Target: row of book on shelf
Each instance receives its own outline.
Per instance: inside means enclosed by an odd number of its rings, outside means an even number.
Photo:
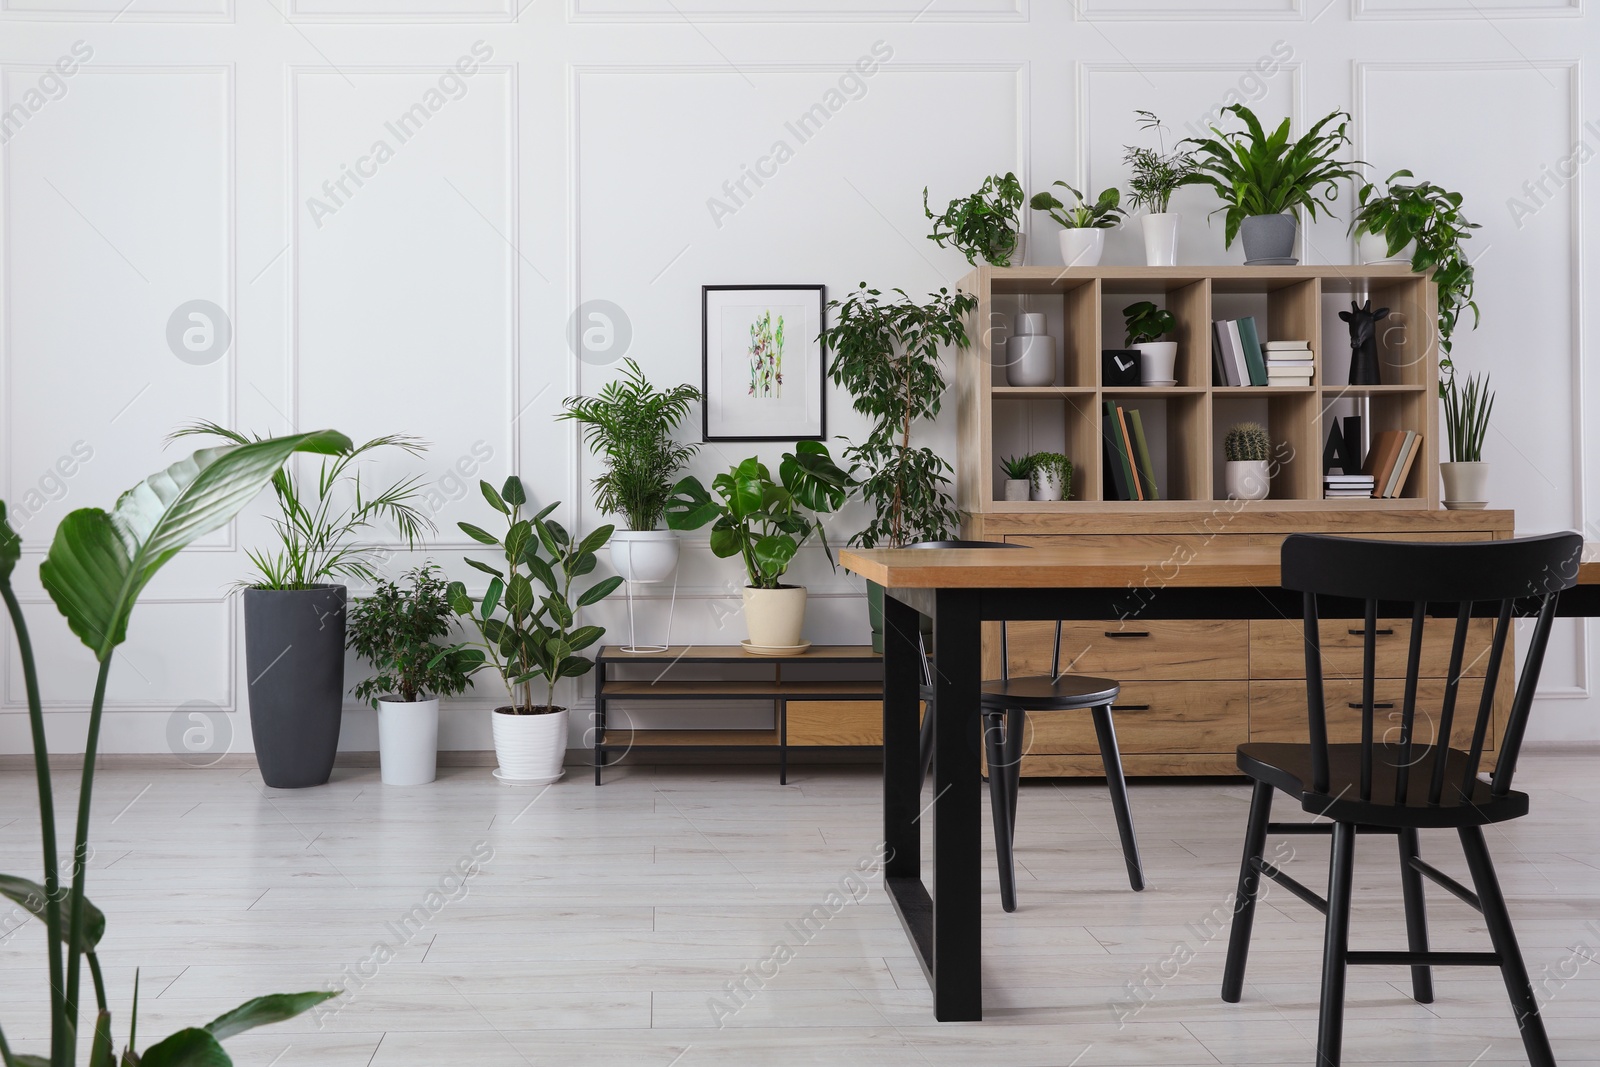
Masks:
[[[1220,386],[1309,386],[1313,380],[1314,362],[1309,340],[1283,340],[1261,341],[1254,316],[1213,321],[1213,384]]]
[[[1160,499],[1139,409],[1126,408],[1111,399],[1104,402],[1102,422],[1106,478],[1106,499],[1127,501]]]
[[[1376,434],[1359,474],[1340,473],[1324,475],[1324,494],[1326,499],[1369,498],[1394,498],[1400,495],[1410,471],[1422,449],[1422,434],[1413,430],[1389,430]]]

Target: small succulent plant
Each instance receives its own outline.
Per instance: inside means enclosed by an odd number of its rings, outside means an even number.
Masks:
[[[1009,480],[1026,480],[1030,477],[1033,467],[1033,456],[1029,455],[1018,456],[1011,456],[1000,459],[1000,465]]]
[[[1227,432],[1224,443],[1225,459],[1230,462],[1247,461],[1265,461],[1270,458],[1271,442],[1266,429],[1257,423],[1247,422],[1234,425]]]

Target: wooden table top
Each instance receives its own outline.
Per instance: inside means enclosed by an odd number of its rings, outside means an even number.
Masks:
[[[1154,580],[1167,587],[1280,586],[1280,550],[1273,546],[1213,544],[1196,551],[1181,547],[1161,552],[1100,546],[1075,549],[1035,548],[1026,552],[1004,549],[844,549],[839,562],[850,571],[888,588],[905,589],[1016,588],[1122,588]],[[1579,574],[1580,585],[1600,585],[1600,542],[1586,542]]]

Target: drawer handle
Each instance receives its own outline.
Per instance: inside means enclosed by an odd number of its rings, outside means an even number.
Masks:
[[[1151,704],[1113,704],[1110,709],[1114,712],[1147,711],[1151,710]]]
[[[1395,631],[1391,628],[1380,628],[1374,630],[1375,636],[1392,636]],[[1364,636],[1365,632],[1364,628],[1349,628],[1348,633],[1353,636]]]
[[[1108,638],[1121,639],[1126,639],[1147,638],[1151,635],[1149,631],[1105,631],[1104,636]]]
[[[1376,702],[1372,705],[1374,709],[1393,709],[1396,705],[1391,702]],[[1361,709],[1364,705],[1360,702],[1349,702],[1348,707],[1352,709]]]

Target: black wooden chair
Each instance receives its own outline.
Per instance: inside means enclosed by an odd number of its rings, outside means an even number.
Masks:
[[[1558,592],[1574,586],[1583,542],[1575,533],[1501,541],[1445,544],[1366,541],[1317,535],[1292,535],[1282,544],[1282,587],[1303,593],[1309,744],[1246,744],[1237,749],[1238,768],[1255,781],[1222,989],[1223,1001],[1237,1002],[1241,995],[1260,875],[1265,875],[1326,916],[1317,1065],[1327,1067],[1340,1063],[1346,968],[1352,964],[1410,966],[1415,1000],[1432,1002],[1431,966],[1497,966],[1502,973],[1530,1062],[1539,1067],[1555,1063],[1481,827],[1527,814],[1528,796],[1510,789],[1550,632]],[[1408,951],[1349,951],[1348,940],[1355,834],[1396,834],[1408,938]],[[1319,643],[1318,596],[1365,602],[1360,743],[1329,744]],[[1374,740],[1375,631],[1381,602],[1385,615],[1409,612],[1411,629],[1404,695],[1396,740]],[[1493,952],[1428,951],[1423,876],[1483,914]],[[1424,627],[1430,614],[1455,620],[1448,672],[1432,744],[1416,741],[1417,693]],[[1268,833],[1328,833],[1332,840],[1327,898],[1321,897],[1263,858]],[[1497,617],[1484,669],[1483,689],[1466,752],[1450,746],[1469,624],[1474,614]],[[1517,615],[1538,611],[1491,774],[1479,774],[1516,602],[1523,601]],[[1476,891],[1442,873],[1419,857],[1419,829],[1455,829]],[[1275,789],[1288,793],[1320,821],[1282,824],[1268,821]]]
[[[1061,622],[1055,622],[1051,675],[1010,678],[1006,626],[1001,624],[1000,647],[1002,680],[984,683],[980,704],[1003,910],[1013,913],[1017,908],[1014,851],[1017,801],[1020,791],[1020,772],[1028,712],[1091,711],[1131,886],[1137,892],[1145,886],[1111,712],[1121,688],[1117,682],[1103,678],[1060,674]],[[927,707],[919,737],[923,776],[927,774],[933,757],[932,708],[932,666],[924,655],[924,683],[920,694]],[[1026,548],[1016,543],[955,540],[917,543],[909,548]]]

